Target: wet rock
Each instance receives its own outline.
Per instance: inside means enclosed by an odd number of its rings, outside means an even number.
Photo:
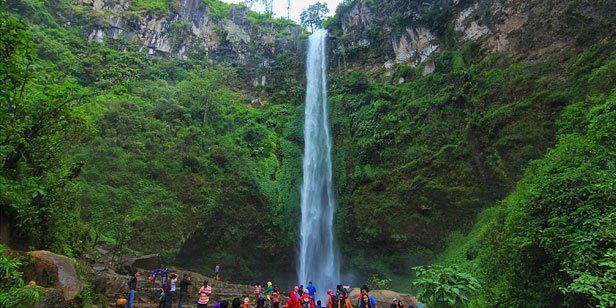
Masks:
[[[60,291],[66,301],[74,299],[82,290],[84,286],[76,271],[74,263],[70,258],[47,251],[33,251],[27,253],[28,261],[24,267],[24,277],[26,281],[34,281],[39,285],[45,287],[51,287]]]

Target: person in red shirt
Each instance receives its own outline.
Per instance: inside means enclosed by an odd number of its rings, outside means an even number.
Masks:
[[[313,299],[307,290],[305,290],[302,295],[301,302],[302,300],[302,308],[315,308],[315,303]]]
[[[297,293],[294,291],[290,291],[288,295],[289,295],[287,300],[284,305],[284,308],[301,308],[301,304],[298,298],[297,297]]]

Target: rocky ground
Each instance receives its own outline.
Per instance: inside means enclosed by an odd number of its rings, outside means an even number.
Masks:
[[[96,307],[114,307],[117,300],[126,297],[127,283],[130,278],[129,273],[136,271],[141,273],[136,296],[136,307],[158,307],[158,296],[160,292],[160,279],[151,282],[147,278],[151,270],[161,266],[158,255],[149,255],[141,257],[115,255],[104,247],[96,247],[93,254],[87,255],[82,259],[76,260],[46,251],[34,251],[23,253],[18,253],[24,261],[23,271],[25,280],[29,282],[29,286],[39,288],[44,292],[38,307],[82,307],[83,293],[88,292]],[[189,290],[189,296],[185,302],[184,307],[193,307],[197,299],[197,289],[204,281],[208,281],[213,288],[212,302],[226,300],[230,302],[235,298],[252,297],[253,291],[252,286],[231,283],[227,281],[216,281],[211,277],[177,267],[169,266],[170,271],[181,275],[188,274],[191,278],[194,285]],[[418,301],[409,294],[402,294],[387,290],[376,290],[372,292],[379,303],[383,303],[385,308],[395,298],[401,299],[410,307],[417,307]],[[356,299],[359,289],[351,287],[351,297]],[[174,307],[178,306],[176,298]]]

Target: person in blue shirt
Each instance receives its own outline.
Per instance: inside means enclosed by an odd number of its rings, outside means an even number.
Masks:
[[[366,285],[365,285],[361,287],[358,300],[358,307],[363,308],[377,308],[377,303],[373,296],[369,293],[370,291]],[[364,300],[365,299],[369,300],[369,305],[365,305]],[[369,306],[370,307],[365,307],[365,306]]]
[[[317,293],[316,287],[314,286],[312,281],[310,281],[307,287],[306,287],[311,298],[314,300],[315,296],[316,291]]]
[[[161,271],[161,280],[162,284],[166,284],[165,283],[168,277],[169,273],[169,271],[167,267],[164,267]]]
[[[157,277],[160,275],[161,275],[162,271],[160,268],[155,268],[157,269],[152,270],[151,275],[150,273],[151,279],[154,283],[155,282]]]

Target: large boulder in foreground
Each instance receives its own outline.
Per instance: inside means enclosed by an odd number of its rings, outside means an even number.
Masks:
[[[405,303],[407,307],[418,307],[419,302],[416,298],[409,294],[401,293],[389,290],[373,290],[369,292],[375,299],[378,303],[378,307],[388,307],[392,303],[395,298]],[[358,297],[360,289],[356,288],[350,290],[349,298],[350,298],[353,305],[357,304]]]
[[[50,287],[59,290],[66,301],[72,300],[83,290],[84,285],[77,273],[73,260],[65,256],[56,254],[48,251],[40,250],[42,251],[33,251],[27,253],[27,261],[24,267],[24,277],[26,281],[33,281],[37,284],[44,287]]]

